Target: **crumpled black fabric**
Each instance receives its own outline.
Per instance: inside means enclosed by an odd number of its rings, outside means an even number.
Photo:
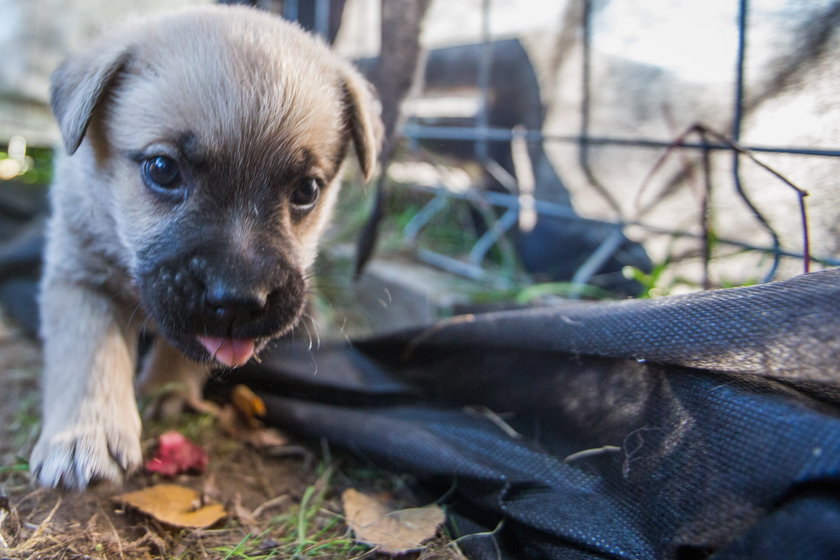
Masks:
[[[571,303],[559,306],[457,317],[428,327],[310,349],[307,343],[280,343],[261,361],[227,376],[231,381],[248,383],[266,399],[270,423],[351,451],[377,466],[412,475],[420,492],[446,505],[451,533],[470,558],[775,559],[840,559],[840,269],[769,284],[676,297],[608,303]],[[43,240],[37,222],[12,241],[0,244],[0,304],[33,332],[38,328],[34,299]]]
[[[313,349],[301,343],[280,345],[260,364],[252,364],[236,374],[266,398],[271,423],[353,451],[379,467],[412,474],[428,496],[442,498],[461,546],[473,558],[632,558],[797,559],[840,558],[840,271],[832,270],[769,284],[652,300],[586,303],[458,317],[429,327]]]

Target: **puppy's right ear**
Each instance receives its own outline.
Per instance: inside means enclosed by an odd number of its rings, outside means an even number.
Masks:
[[[371,85],[353,67],[345,67],[343,85],[345,100],[346,123],[349,129],[364,180],[369,181],[374,172],[382,143],[384,130],[381,119],[381,105]]]
[[[50,105],[59,125],[67,154],[73,154],[81,143],[92,117],[95,108],[129,58],[129,52],[123,48],[98,50],[89,50],[69,58],[53,72],[50,82]]]

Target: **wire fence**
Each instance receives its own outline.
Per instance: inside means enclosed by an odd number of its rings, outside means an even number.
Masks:
[[[486,279],[492,275],[484,265],[486,256],[492,247],[504,241],[519,222],[523,210],[534,211],[538,216],[571,221],[586,221],[569,206],[538,198],[528,203],[529,208],[523,209],[522,174],[505,172],[491,156],[493,143],[517,144],[567,145],[576,148],[578,163],[594,193],[603,198],[607,206],[615,210],[615,233],[607,236],[593,249],[571,278],[572,285],[584,285],[597,273],[601,265],[619,249],[623,238],[620,233],[630,226],[642,229],[650,234],[697,240],[702,245],[703,283],[709,285],[708,265],[712,258],[706,208],[701,209],[705,225],[700,232],[676,222],[671,228],[625,217],[610,191],[600,181],[592,164],[592,149],[602,147],[645,149],[662,153],[661,159],[678,158],[677,152],[695,153],[705,164],[705,193],[701,204],[707,204],[712,188],[708,159],[713,152],[730,154],[729,171],[736,192],[771,241],[766,245],[723,235],[714,237],[714,244],[770,255],[771,261],[763,275],[765,281],[774,279],[782,259],[800,259],[803,263],[802,270],[807,271],[812,260],[824,266],[840,266],[840,260],[832,255],[810,255],[805,191],[758,158],[762,154],[780,154],[809,158],[839,158],[840,149],[810,146],[741,144],[745,115],[745,68],[748,57],[748,39],[751,21],[749,0],[737,0],[737,36],[731,105],[731,128],[727,131],[718,130],[699,122],[674,139],[611,136],[593,133],[591,123],[596,101],[593,95],[593,20],[598,1],[583,0],[579,33],[582,50],[580,73],[579,129],[577,134],[553,134],[544,130],[494,126],[488,114],[488,98],[491,93],[492,36],[490,22],[495,5],[491,0],[481,0],[477,15],[480,19],[481,39],[475,87],[478,93],[477,111],[471,124],[458,126],[429,124],[409,118],[399,131],[411,147],[425,141],[459,141],[473,143],[474,159],[506,188],[507,193],[480,189],[458,192],[443,185],[416,187],[430,193],[430,202],[405,226],[404,237],[409,245],[416,246],[424,228],[448,201],[464,201],[496,208],[498,219],[477,238],[465,259],[418,247],[416,254],[421,260],[454,273],[476,279]],[[799,249],[784,248],[779,235],[763,212],[751,199],[743,185],[745,164],[758,164],[780,181],[795,190],[802,224],[802,243]],[[315,0],[316,29],[327,33],[329,0]],[[297,1],[285,0],[284,15],[292,18],[297,12]]]

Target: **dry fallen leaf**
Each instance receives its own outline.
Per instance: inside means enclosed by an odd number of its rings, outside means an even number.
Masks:
[[[135,508],[161,522],[172,526],[184,528],[207,528],[227,516],[222,505],[216,502],[208,502],[201,505],[198,493],[191,489],[177,485],[163,484],[116,496],[113,499]]]
[[[171,477],[186,472],[202,473],[208,464],[208,457],[205,451],[178,432],[170,431],[159,436],[157,449],[154,457],[145,463],[144,467],[147,472],[154,472]]]
[[[256,428],[262,425],[259,419],[265,416],[266,412],[266,408],[263,400],[245,385],[239,384],[233,388],[231,395],[231,401],[236,411],[246,423],[252,428]]]
[[[261,422],[252,417],[253,422],[248,422],[230,405],[224,405],[217,416],[218,426],[231,437],[245,442],[258,449],[282,446],[288,444],[288,439],[274,428],[262,426]]]
[[[434,537],[438,528],[446,518],[440,507],[434,505],[393,511],[376,498],[366,495],[351,488],[342,493],[342,503],[345,516],[348,524],[355,534],[356,540],[370,545],[385,553],[398,554],[421,548],[424,542]]]

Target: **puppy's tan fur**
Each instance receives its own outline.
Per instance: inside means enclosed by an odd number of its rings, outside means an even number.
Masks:
[[[177,380],[197,391],[195,379],[212,365],[212,356],[197,357],[190,329],[179,327],[179,310],[166,298],[182,286],[154,269],[159,261],[190,263],[197,287],[248,266],[257,272],[271,266],[279,319],[246,335],[261,343],[290,329],[303,310],[300,289],[282,293],[286,276],[279,263],[286,263],[301,286],[315,257],[317,243],[335,202],[341,167],[348,145],[353,144],[364,175],[371,175],[377,156],[377,118],[368,85],[353,68],[333,55],[324,44],[276,17],[245,8],[213,7],[191,9],[137,23],[108,37],[65,62],[52,77],[52,103],[68,154],[57,165],[41,299],[45,363],[42,431],[31,458],[32,471],[40,485],[82,487],[97,479],[118,480],[141,463],[140,428],[133,383],[139,330],[155,323],[160,332],[141,378],[146,389]],[[183,201],[171,202],[151,192],[141,176],[143,162],[158,153],[178,159],[189,187]],[[322,187],[315,207],[304,212],[291,207],[289,194],[303,178],[316,178]],[[189,235],[196,227],[219,241],[207,249]],[[208,250],[220,264],[209,265],[190,256]],[[177,295],[195,307],[188,293]],[[255,271],[246,281],[260,283]]]

